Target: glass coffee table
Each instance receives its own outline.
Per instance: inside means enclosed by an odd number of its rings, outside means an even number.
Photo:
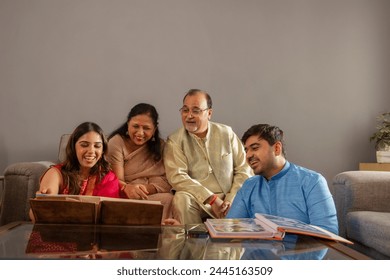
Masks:
[[[48,224],[34,224],[27,222],[16,222],[0,227],[0,259],[113,259],[160,260],[164,259],[177,260],[252,260],[256,259],[271,260],[342,260],[365,259],[369,258],[340,243],[313,238],[308,236],[292,235],[286,235],[283,241],[244,239],[211,239],[203,225],[171,226],[118,226],[96,225]]]

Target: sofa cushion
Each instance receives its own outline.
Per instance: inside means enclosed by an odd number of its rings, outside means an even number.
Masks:
[[[63,162],[66,158],[66,147],[71,134],[63,134],[60,139],[58,154],[58,158],[59,162]]]
[[[42,161],[38,162],[22,162],[9,165],[4,172],[4,179],[5,177],[4,185],[3,202],[0,214],[0,225],[4,225],[14,221],[24,221],[29,220],[29,198],[35,197],[35,194],[39,187],[39,181],[42,174],[46,171],[48,167],[54,163],[46,161]]]
[[[372,248],[385,255],[390,256],[390,212],[359,211],[354,211],[347,214],[347,238],[358,242],[364,245]]]

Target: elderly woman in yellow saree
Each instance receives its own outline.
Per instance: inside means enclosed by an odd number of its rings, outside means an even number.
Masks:
[[[167,181],[162,157],[162,153],[165,143],[160,137],[158,126],[158,114],[154,106],[145,103],[141,103],[134,106],[128,114],[127,121],[109,135],[108,150],[107,159],[110,163],[113,170],[121,183],[121,196],[133,199],[146,199],[156,201],[161,201],[164,207],[162,220],[171,217],[171,204],[172,198],[171,187]]]

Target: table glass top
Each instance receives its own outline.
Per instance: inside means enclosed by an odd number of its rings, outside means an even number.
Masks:
[[[308,236],[286,235],[283,241],[244,239],[246,240],[218,239],[220,240],[210,238],[203,225],[171,226],[113,226],[91,225],[62,225],[19,223],[12,227],[8,226],[0,228],[0,259],[138,259],[142,260],[153,259],[198,260],[202,259],[211,260],[265,259],[274,260],[282,259],[305,260],[328,259],[351,259],[349,256],[328,246],[316,239]]]

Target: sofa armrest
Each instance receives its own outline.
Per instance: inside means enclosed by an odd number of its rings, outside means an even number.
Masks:
[[[344,237],[345,235],[346,216],[348,212],[355,211],[367,211],[390,212],[390,172],[374,171],[348,171],[339,174],[334,177],[332,186],[330,186],[330,190],[333,196],[336,206],[339,225],[339,234]]]
[[[5,169],[4,176],[4,186],[3,201],[0,214],[0,225],[4,225],[14,221],[28,221],[29,219],[28,213],[30,208],[29,203],[29,198],[35,197],[35,194],[39,187],[39,182],[40,178],[50,165],[54,165],[52,162],[42,161],[40,162],[23,162],[10,165]]]

